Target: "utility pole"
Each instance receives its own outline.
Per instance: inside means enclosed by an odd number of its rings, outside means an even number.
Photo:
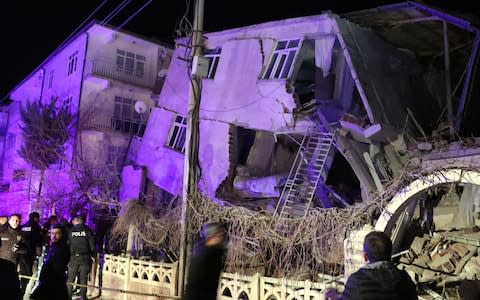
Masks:
[[[447,110],[447,114],[449,130],[450,139],[451,141],[455,138],[454,116],[452,102],[451,86],[450,63],[450,54],[448,34],[448,29],[447,22],[443,20],[443,32],[444,52],[445,72],[446,92]]]
[[[179,262],[178,291],[179,296],[182,297],[184,293],[185,284],[187,280],[187,270],[189,255],[191,247],[188,230],[189,229],[188,222],[190,216],[188,200],[193,199],[198,196],[198,159],[199,137],[199,108],[201,92],[201,83],[202,77],[191,74],[191,68],[187,69],[191,80],[188,110],[186,136],[183,187],[183,191],[181,215],[181,237]],[[193,57],[202,55],[203,49],[203,28],[204,0],[196,0],[195,5],[193,30],[191,37],[191,56],[189,62],[193,63]]]

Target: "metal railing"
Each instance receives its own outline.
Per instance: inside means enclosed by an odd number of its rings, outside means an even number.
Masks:
[[[114,59],[108,58],[99,57],[94,59],[86,61],[86,76],[97,76],[109,79],[111,79],[151,89],[153,89],[155,84],[156,78],[156,74],[152,71],[148,69],[148,65],[145,65],[145,69],[142,73],[138,73],[134,70],[133,72],[129,73],[124,70],[119,70],[116,63]]]

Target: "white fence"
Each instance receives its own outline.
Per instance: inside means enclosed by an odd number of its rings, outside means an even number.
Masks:
[[[109,291],[108,289],[118,289],[146,294],[167,295],[175,295],[177,283],[176,281],[177,267],[177,263],[163,263],[139,260],[109,255],[105,255],[102,273],[102,287],[107,289],[102,291],[102,296],[106,298],[125,299],[159,299],[158,297],[126,294],[120,294],[117,292]]]
[[[177,263],[164,263],[145,261],[109,255],[105,255],[102,273],[103,288],[108,288],[102,291],[102,299],[147,299],[151,300],[163,298],[153,296],[135,295],[110,291],[109,289],[113,288],[148,294],[177,296]],[[227,300],[233,299],[250,300],[324,300],[323,291],[329,287],[342,287],[340,282],[328,278],[323,282],[299,281],[285,279],[265,277],[258,275],[249,276],[227,273],[223,273],[220,281],[218,299]]]

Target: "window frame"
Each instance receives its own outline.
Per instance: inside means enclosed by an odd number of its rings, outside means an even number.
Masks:
[[[18,182],[25,181],[27,176],[26,174],[26,170],[24,169],[14,169],[12,175],[12,181],[14,182]]]
[[[146,56],[133,52],[117,48],[116,51],[116,58],[115,63],[117,72],[120,72],[130,76],[134,76],[140,78],[144,78],[145,74],[146,60],[147,62]]]
[[[206,78],[209,79],[214,79],[219,64],[222,48],[216,48],[214,49],[208,49],[204,51],[204,56],[209,62],[208,70]]]
[[[186,140],[187,122],[187,117],[179,114],[175,114],[173,118],[165,144],[165,148],[166,147],[176,152],[185,153]],[[182,143],[181,148],[178,144],[179,142]],[[183,137],[183,144],[182,141],[182,135]]]
[[[67,76],[69,76],[76,72],[78,56],[78,50],[75,50],[68,58],[67,72]]]
[[[277,79],[289,79],[291,76],[294,69],[294,66],[300,51],[303,44],[304,39],[298,38],[293,39],[288,39],[278,40],[274,47],[269,59],[269,62],[262,75],[261,78],[266,80]],[[298,44],[290,46],[290,43],[296,43]],[[285,70],[286,66],[288,66],[288,70]],[[286,44],[283,47],[282,43]]]
[[[147,113],[145,118],[140,114],[135,111],[135,103],[140,100],[119,96],[114,96],[114,104],[113,115],[111,118],[111,128],[116,131],[118,131],[129,134],[138,134],[142,137],[146,127],[146,121],[148,117]],[[130,112],[126,112],[126,108],[128,108]]]

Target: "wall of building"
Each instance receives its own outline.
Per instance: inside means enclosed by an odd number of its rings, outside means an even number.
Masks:
[[[109,156],[110,146],[127,150],[131,135],[138,132],[124,133],[112,130],[111,121],[114,109],[114,98],[118,96],[144,102],[148,108],[143,116],[145,122],[148,117],[148,112],[154,105],[151,95],[159,69],[164,67],[171,56],[171,49],[129,34],[116,32],[110,28],[94,24],[85,32],[80,34],[60,51],[50,57],[32,74],[13,91],[11,95],[13,102],[8,108],[9,114],[8,130],[4,138],[6,149],[4,156],[4,179],[12,183],[11,192],[0,194],[5,203],[24,203],[25,207],[15,207],[26,213],[37,205],[26,197],[28,190],[35,190],[39,182],[38,172],[31,172],[30,167],[19,156],[17,152],[21,144],[19,124],[19,106],[29,100],[48,102],[53,97],[57,97],[59,105],[68,104],[70,111],[76,116],[80,106],[82,116],[94,116],[86,120],[99,126],[88,127],[88,130],[77,136],[77,141],[83,143],[74,147],[74,137],[67,146],[65,166],[52,166],[45,174],[45,180],[54,184],[44,183],[43,191],[47,197],[56,198],[72,190],[72,179],[67,171],[75,151],[86,153],[85,159],[95,167],[104,168]],[[141,55],[144,59],[143,76],[133,76],[135,80],[127,80],[115,73],[116,69],[117,49]],[[12,182],[13,171],[19,168],[26,169],[26,179]],[[98,62],[104,77],[92,76],[92,62]],[[85,121],[80,119],[76,125],[83,127]],[[72,135],[78,131],[73,127]]]
[[[162,108],[153,108],[143,140],[143,144],[138,153],[138,164],[147,167],[147,175],[152,182],[167,191],[173,194],[181,194],[182,190],[183,174],[183,168],[184,154],[174,150],[165,146],[169,135],[170,127],[173,121],[175,114]]]
[[[254,129],[272,131],[294,126],[293,111],[295,107],[295,102],[291,94],[287,92],[287,82],[283,79],[263,80],[262,75],[269,63],[273,48],[277,40],[300,39],[304,37],[330,33],[332,29],[331,20],[327,15],[291,19],[234,29],[216,33],[207,34],[206,49],[222,48],[220,59],[214,79],[203,79],[200,115],[204,119],[216,120]],[[189,79],[185,62],[178,58],[189,52],[180,46],[175,49],[168,72],[166,82],[159,99],[159,105],[173,111],[185,114],[188,102],[189,88]]]
[[[200,112],[200,145],[199,158],[202,170],[202,177],[199,184],[201,189],[210,196],[214,197],[216,189],[226,177],[230,167],[229,148],[229,127],[234,125],[257,130],[263,130],[273,132],[287,129],[296,130],[293,112],[296,105],[292,94],[288,92],[287,81],[283,79],[266,80],[261,79],[265,68],[269,65],[271,53],[277,40],[300,39],[306,35],[330,33],[332,29],[329,17],[323,15],[311,17],[294,19],[257,25],[215,33],[207,34],[206,49],[222,48],[219,62],[214,79],[203,79]],[[149,177],[155,184],[173,194],[181,194],[184,155],[165,146],[175,113],[186,116],[189,96],[190,80],[186,61],[178,58],[185,57],[188,53],[185,48],[179,45],[174,51],[165,82],[158,101],[159,108],[154,109],[150,117],[142,148],[140,149],[138,163],[147,167]],[[186,41],[178,41],[180,45]]]

